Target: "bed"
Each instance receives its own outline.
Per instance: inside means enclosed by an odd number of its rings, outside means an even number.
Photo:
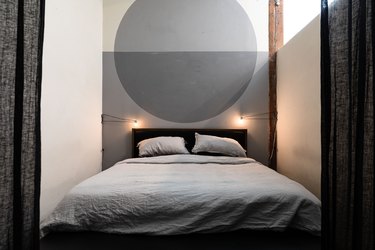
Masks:
[[[248,157],[236,157],[219,155],[177,154],[156,156],[139,158],[138,143],[147,139],[164,136],[178,136],[184,138],[187,150],[191,152],[195,143],[196,133],[235,139],[246,151],[247,139],[247,130],[237,129],[133,129],[133,157],[119,162],[112,167],[84,181],[72,189],[59,204],[52,214],[41,223],[41,232],[43,236],[51,232],[76,232],[89,231],[115,234],[180,235],[196,233],[210,233],[231,232],[239,230],[272,231],[284,231],[292,228],[315,235],[320,235],[321,214],[320,201],[301,185]]]

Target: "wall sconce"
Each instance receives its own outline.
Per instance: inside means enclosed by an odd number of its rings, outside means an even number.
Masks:
[[[127,122],[136,124],[139,122],[135,119],[133,119],[123,118],[111,115],[106,114],[102,114],[101,117],[101,121],[102,125],[104,123],[110,123],[123,122]],[[110,119],[105,119],[105,117],[107,117]]]

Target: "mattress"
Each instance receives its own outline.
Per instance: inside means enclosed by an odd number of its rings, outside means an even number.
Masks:
[[[288,228],[298,229],[319,235],[321,226],[321,201],[301,185],[250,158],[194,155],[170,155],[144,158],[132,158],[119,162],[112,167],[84,181],[73,188],[58,205],[54,211],[41,224],[42,236],[53,231],[93,231],[123,234],[135,234],[166,235],[196,233],[227,232],[241,229],[282,231]]]

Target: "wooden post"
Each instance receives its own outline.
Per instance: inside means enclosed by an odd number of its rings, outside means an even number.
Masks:
[[[269,167],[276,170],[277,168],[277,134],[276,130],[277,116],[277,50],[283,46],[283,0],[269,0],[269,115],[269,161],[268,163]]]

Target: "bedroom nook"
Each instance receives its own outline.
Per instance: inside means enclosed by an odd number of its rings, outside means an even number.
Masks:
[[[374,56],[374,0],[72,0],[0,0],[0,162],[0,250],[121,249],[139,250],[148,249],[205,250],[278,249],[299,250],[374,249],[374,161]]]

